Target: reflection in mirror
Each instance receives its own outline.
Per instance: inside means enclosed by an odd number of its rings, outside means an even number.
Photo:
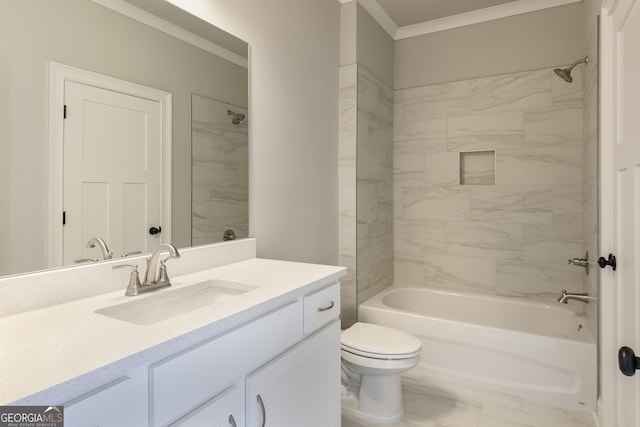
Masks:
[[[197,245],[244,237],[248,236],[248,165],[246,160],[248,156],[248,113],[245,109],[194,94],[192,98],[192,142],[193,158],[192,181],[192,211],[193,215],[192,230],[192,244]]]
[[[86,244],[91,237],[102,238],[115,258],[129,252],[153,250],[160,242],[169,241],[179,247],[224,240],[225,231],[230,229],[239,237],[246,237],[248,228],[247,195],[248,89],[247,44],[162,0],[58,0],[54,1],[23,0],[0,3],[0,198],[0,276],[62,266],[61,247],[51,249],[53,224],[62,224],[64,211],[66,221],[78,221],[82,229],[75,259],[103,259],[99,246]],[[172,148],[166,165],[170,168],[170,214],[162,215],[152,223],[128,224],[137,233],[143,233],[150,242],[147,247],[128,246],[115,236],[132,234],[110,226],[92,230],[97,215],[83,215],[82,209],[68,210],[67,199],[59,200],[53,182],[67,172],[55,167],[64,163],[53,148],[53,128],[67,132],[67,122],[51,123],[62,114],[63,105],[51,105],[49,69],[52,62],[164,92],[170,94],[172,115],[168,130]],[[109,144],[99,165],[107,170],[130,154],[127,149]],[[197,112],[195,98],[210,104]],[[203,118],[201,113],[219,111],[214,116]],[[245,114],[244,122],[229,113]],[[243,123],[234,126],[234,118]]]

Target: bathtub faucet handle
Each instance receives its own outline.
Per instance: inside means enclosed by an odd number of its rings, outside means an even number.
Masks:
[[[589,255],[588,250],[583,258],[573,258],[568,260],[568,264],[572,264],[581,267],[585,268],[585,271],[588,277],[589,273]]]

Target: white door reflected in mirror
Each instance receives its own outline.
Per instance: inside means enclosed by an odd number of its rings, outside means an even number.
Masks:
[[[148,232],[150,226],[162,223],[163,138],[162,107],[159,102],[130,94],[71,81],[64,81],[64,96],[65,108],[63,148],[64,157],[63,196],[64,223],[61,241],[55,246],[62,249],[62,261],[63,265],[102,259],[99,249],[86,244],[92,237],[100,237],[108,244],[115,257],[134,252],[148,252],[161,243],[162,234],[152,235]]]

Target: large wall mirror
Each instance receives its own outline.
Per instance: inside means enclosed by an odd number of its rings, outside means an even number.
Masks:
[[[248,236],[248,124],[251,118],[248,109],[248,44],[241,40],[193,16],[163,0],[11,0],[0,3],[0,237],[0,276],[4,276],[101,260],[106,258],[94,236],[105,242],[113,259],[135,252],[147,253],[166,240],[180,248]],[[139,166],[149,177],[142,179],[125,171]],[[159,94],[165,104],[159,109],[154,98],[145,93]],[[106,90],[98,81],[116,82]],[[64,104],[78,102],[65,113]],[[158,136],[158,147],[149,141]],[[75,234],[64,234],[75,227]]]

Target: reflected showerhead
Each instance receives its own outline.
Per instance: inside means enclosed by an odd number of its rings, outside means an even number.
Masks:
[[[232,123],[235,125],[239,125],[243,124],[246,118],[245,114],[241,113],[237,113],[231,110],[227,110],[227,114],[232,117]]]
[[[589,60],[588,56],[585,56],[584,58],[577,61],[570,65],[569,67],[561,69],[559,68],[554,69],[555,74],[562,79],[568,83],[572,83],[573,80],[571,74],[572,69],[579,64],[583,63],[587,64]]]

